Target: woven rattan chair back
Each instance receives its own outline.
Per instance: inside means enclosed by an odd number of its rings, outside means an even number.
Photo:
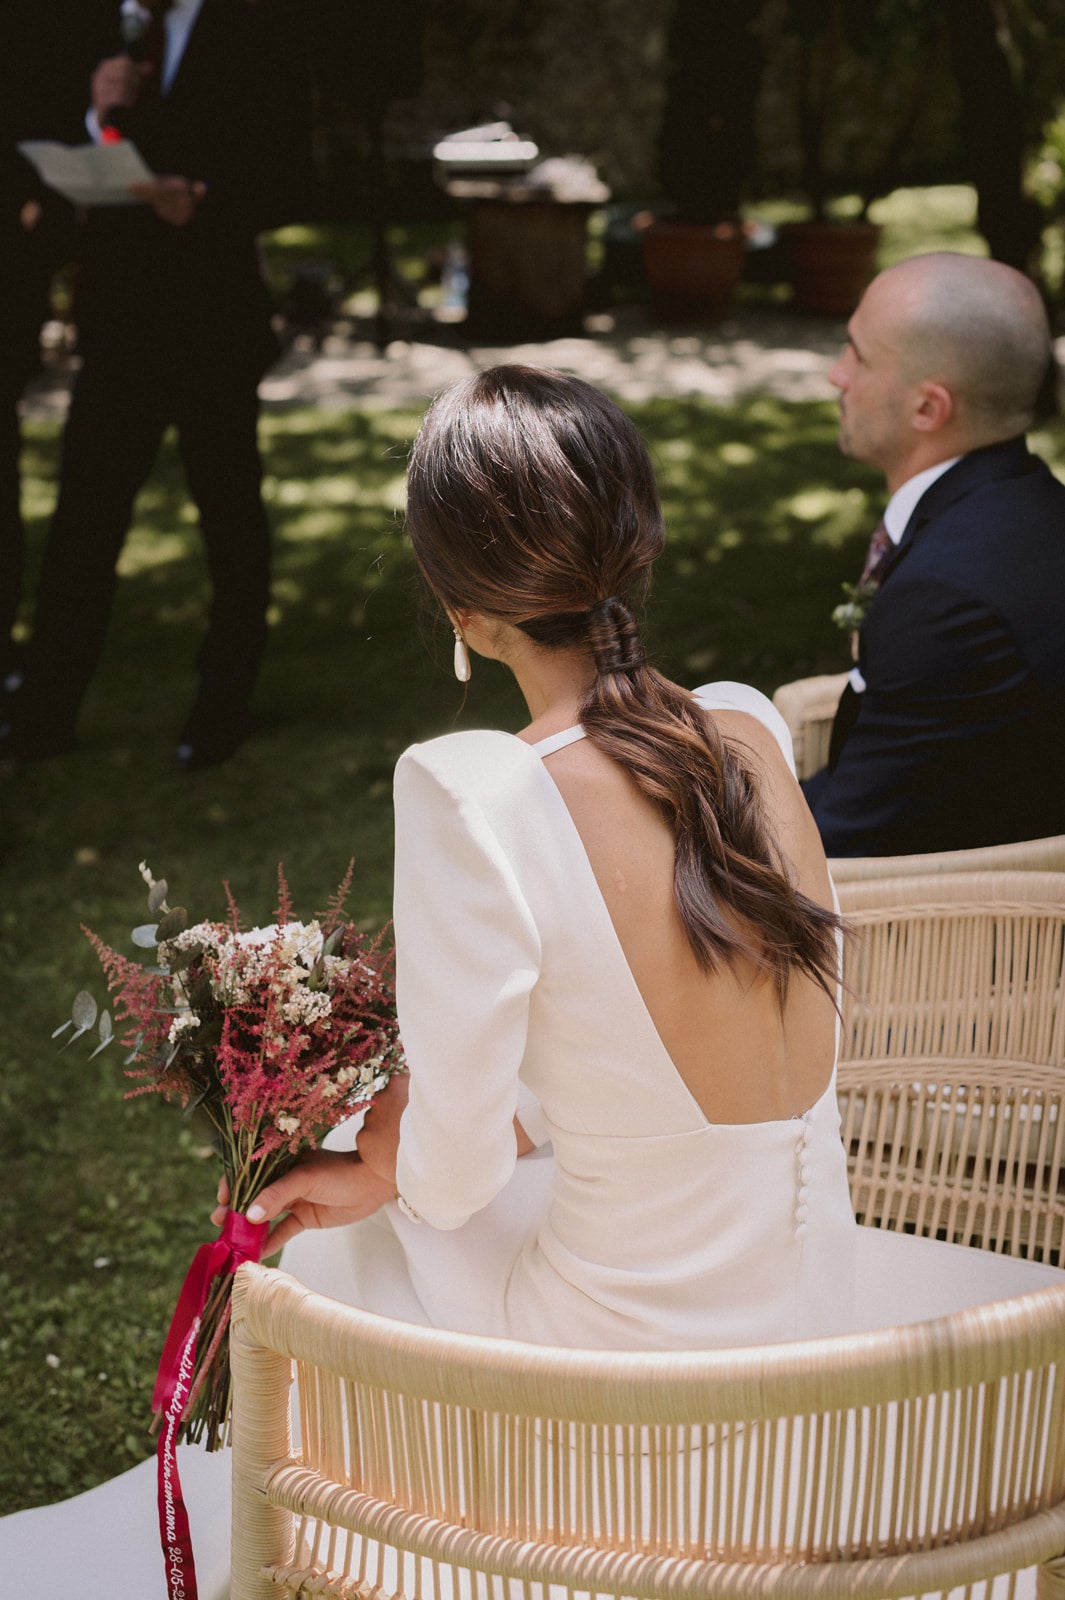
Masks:
[[[773,703],[783,717],[791,732],[797,772],[800,778],[809,778],[827,763],[832,726],[837,707],[848,678],[846,672],[805,678],[781,685],[773,695]]]
[[[579,1595],[684,1600],[697,1596],[886,1597],[934,1593],[1045,1562],[1044,1600],[1056,1593],[1054,1559],[1065,1545],[1065,1284],[913,1326],[843,1338],[708,1354],[648,1355],[570,1351],[455,1335],[393,1322],[320,1298],[282,1273],[245,1265],[236,1278],[232,1337],[235,1387],[233,1600],[310,1595],[437,1600],[458,1596],[550,1600]],[[293,1456],[289,1442],[289,1379],[294,1361],[303,1453]]]
[[[847,952],[839,1091],[856,1214],[865,1222],[1061,1265],[1065,1216],[1065,975],[1065,874],[996,873],[845,883],[838,892],[853,934]]]
[[[1065,872],[1065,834],[1043,838],[964,850],[899,856],[839,858],[830,863],[833,877],[837,885],[862,880],[918,876],[929,877],[946,872],[1026,871]]]

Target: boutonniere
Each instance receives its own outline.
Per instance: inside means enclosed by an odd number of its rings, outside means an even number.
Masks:
[[[834,608],[831,614],[832,621],[841,629],[853,634],[860,628],[870,604],[880,585],[874,580],[867,579],[856,583],[843,582],[842,587],[845,599]]]

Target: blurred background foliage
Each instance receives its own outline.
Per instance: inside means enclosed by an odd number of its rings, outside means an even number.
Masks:
[[[434,185],[426,150],[441,133],[503,116],[549,156],[578,153],[595,163],[620,204],[658,204],[702,168],[707,189],[753,208],[766,199],[789,199],[813,215],[852,195],[861,207],[899,187],[975,183],[992,252],[1005,260],[1025,256],[1059,294],[1065,205],[1060,123],[1065,79],[1065,0],[713,0],[512,0],[305,0],[318,94],[318,150],[322,208],[350,218],[381,200],[367,188],[376,147],[385,161],[386,208],[397,223],[449,214],[446,199]],[[683,40],[679,71],[670,40]]]

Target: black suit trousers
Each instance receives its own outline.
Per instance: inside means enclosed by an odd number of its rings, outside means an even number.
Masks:
[[[197,507],[213,594],[207,630],[198,658],[202,684],[213,690],[245,698],[254,682],[265,645],[269,593],[270,529],[261,498],[261,465],[257,437],[259,376],[229,352],[214,355],[209,372],[179,358],[150,358],[138,366],[90,358],[77,378],[63,441],[58,501],[43,558],[27,684],[37,717],[60,726],[71,725],[102,651],[116,584],[116,565],[130,525],[135,499],[150,472],[168,425],[175,425],[189,492]]]

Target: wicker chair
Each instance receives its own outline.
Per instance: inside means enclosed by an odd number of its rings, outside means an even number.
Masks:
[[[774,706],[780,711],[792,735],[796,767],[800,778],[810,777],[826,764],[833,720],[848,674],[844,673],[809,677],[781,685],[772,696]]]
[[[944,1253],[937,1238],[984,1247],[971,1260],[1007,1297],[927,1321],[831,1339],[743,1350],[653,1355],[570,1351],[456,1335],[397,1323],[320,1298],[285,1275],[246,1265],[238,1273],[234,1303],[234,1600],[303,1595],[549,1600],[578,1595],[684,1600],[700,1596],[862,1597],[866,1600],[939,1593],[1038,1565],[1038,1600],[1065,1600],[1065,1280],[1060,1273],[1065,1201],[1062,955],[1065,880],[1045,873],[936,879],[934,906],[920,880],[847,886],[844,907],[858,934],[850,949],[839,1091],[864,1242]],[[291,1362],[295,1361],[302,1453],[293,1456],[288,1428]]]
[[[890,879],[906,876],[931,876],[945,872],[1034,871],[1065,873],[1065,834],[1039,839],[956,851],[884,857],[836,858],[830,864],[836,886],[861,880]]]
[[[378,1318],[317,1296],[284,1274],[245,1265],[237,1275],[232,1341],[235,1388],[233,1600],[269,1600],[276,1595],[506,1597],[510,1600],[585,1595],[682,1600],[699,1596],[892,1597],[940,1592],[1041,1562],[1040,1600],[1065,1594],[1065,1425],[1065,1283],[916,1326],[798,1344],[688,1355],[589,1353],[451,1335]],[[295,1360],[303,1446],[294,1458],[289,1441],[289,1384]]]
[[[854,934],[847,957],[838,1091],[852,1174],[852,1200],[861,1221],[1061,1265],[1065,1213],[1065,874],[989,872],[841,884],[840,903]]]

